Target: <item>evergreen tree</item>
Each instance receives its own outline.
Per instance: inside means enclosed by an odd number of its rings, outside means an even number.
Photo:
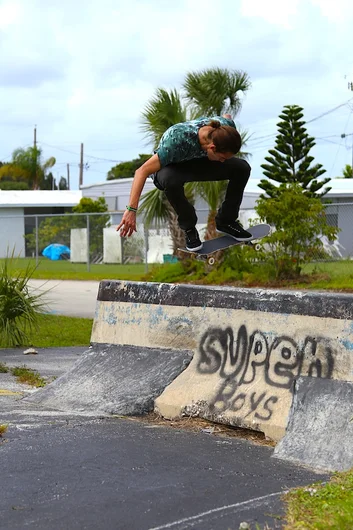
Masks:
[[[306,195],[319,198],[326,194],[331,188],[321,188],[332,179],[328,178],[320,180],[320,178],[326,171],[321,164],[311,165],[315,158],[308,154],[315,144],[314,138],[308,135],[303,118],[303,110],[300,106],[294,105],[286,105],[279,117],[282,120],[277,124],[278,132],[276,140],[275,148],[269,151],[269,156],[265,157],[267,163],[262,165],[264,175],[270,180],[262,179],[260,182],[259,187],[265,191],[267,196],[273,198],[277,196],[279,192],[278,187],[269,180],[276,182],[283,185],[296,183],[300,185]]]

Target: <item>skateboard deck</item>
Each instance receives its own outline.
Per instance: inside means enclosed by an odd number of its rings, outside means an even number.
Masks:
[[[198,257],[205,259],[212,254],[218,251],[223,250],[236,245],[251,245],[254,240],[260,239],[266,236],[270,233],[271,227],[267,224],[261,224],[245,229],[253,235],[252,239],[245,241],[239,241],[229,235],[225,235],[212,239],[203,242],[203,248],[197,251],[189,250],[185,248],[180,248],[181,251],[192,254],[196,255]]]

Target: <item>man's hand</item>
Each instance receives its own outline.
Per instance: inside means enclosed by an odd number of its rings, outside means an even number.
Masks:
[[[123,215],[122,219],[116,230],[119,231],[120,229],[120,236],[123,237],[130,237],[133,233],[137,231],[136,226],[136,213],[128,210],[126,210]]]

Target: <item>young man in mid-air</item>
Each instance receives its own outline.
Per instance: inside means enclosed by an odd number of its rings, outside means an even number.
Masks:
[[[184,184],[188,182],[229,180],[224,200],[216,215],[216,226],[218,231],[232,236],[239,241],[251,240],[251,234],[242,228],[237,220],[244,190],[250,176],[251,169],[247,161],[234,157],[241,149],[241,139],[234,122],[228,114],[223,117],[203,118],[177,124],[169,128],[163,135],[154,155],[141,166],[135,173],[128,206],[117,229],[122,237],[130,237],[136,230],[136,214],[140,197],[147,177],[152,176],[155,186],[165,192],[167,198],[177,214],[180,228],[185,231],[186,248],[193,252],[202,249],[202,243],[196,228],[197,218],[195,209],[185,197]]]

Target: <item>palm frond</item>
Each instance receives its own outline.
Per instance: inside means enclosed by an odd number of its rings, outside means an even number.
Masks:
[[[240,93],[244,94],[251,86],[250,80],[248,76],[245,72],[238,70],[232,70],[217,68],[212,68],[196,72],[189,72],[186,77],[183,87],[187,100],[195,112],[199,115],[204,115],[208,116],[217,115],[228,113],[234,117],[239,111],[241,107]]]
[[[167,90],[161,88],[157,88],[155,95],[147,104],[142,114],[142,122],[141,129],[145,134],[147,139],[153,143],[154,149],[158,146],[160,140],[165,131],[170,127],[178,123],[186,121],[187,117],[187,111],[185,106],[183,105],[180,94],[174,89],[168,92]]]
[[[153,223],[159,225],[163,222],[166,222],[168,218],[168,205],[164,193],[164,192],[156,188],[144,194],[141,199],[141,204],[139,207],[139,211],[143,213],[144,219],[144,225],[149,226]]]

